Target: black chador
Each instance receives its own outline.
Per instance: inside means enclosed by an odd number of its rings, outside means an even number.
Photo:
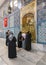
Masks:
[[[16,38],[14,36],[10,35],[9,37],[9,41],[8,50],[8,57],[11,58],[16,58],[17,57],[16,48]]]
[[[6,46],[8,46],[8,36],[9,36],[7,31],[6,34]]]
[[[31,33],[28,31],[26,35],[25,44],[25,49],[29,51],[31,50]]]
[[[6,46],[8,46],[8,39],[10,32],[10,31],[9,29],[6,33]]]
[[[18,37],[18,47],[21,48],[22,48],[22,32],[19,32]]]

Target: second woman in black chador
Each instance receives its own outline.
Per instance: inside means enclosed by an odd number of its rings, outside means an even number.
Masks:
[[[9,36],[9,40],[8,49],[8,57],[11,58],[16,58],[17,57],[16,48],[16,38],[12,35],[14,34],[10,34]]]
[[[21,30],[18,35],[18,47],[21,48],[22,48],[22,42],[24,39],[22,35],[22,34]]]
[[[8,46],[8,39],[10,32],[10,31],[9,29],[6,33],[6,46]]]

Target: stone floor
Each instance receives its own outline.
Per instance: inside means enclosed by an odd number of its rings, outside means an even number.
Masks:
[[[23,49],[18,49],[17,47],[17,58],[13,59],[9,59],[8,56],[8,49],[5,45],[5,40],[4,39],[0,39],[0,65],[46,65],[46,53],[45,52],[35,51],[33,50],[29,52]]]

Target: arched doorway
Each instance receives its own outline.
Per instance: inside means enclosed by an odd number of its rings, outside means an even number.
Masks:
[[[27,33],[25,32],[30,31],[32,35],[32,42],[35,42],[36,40],[35,29],[35,25],[34,27],[35,23],[34,18],[34,14],[30,13],[29,13],[25,15],[24,15],[22,19],[22,32]]]

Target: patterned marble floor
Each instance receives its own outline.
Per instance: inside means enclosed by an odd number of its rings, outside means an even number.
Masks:
[[[0,65],[46,65],[46,53],[38,51],[33,51],[33,50],[29,52],[23,49],[18,49],[17,47],[17,58],[13,59],[9,59],[8,56],[8,49],[5,45],[5,40],[4,39],[0,39]]]

